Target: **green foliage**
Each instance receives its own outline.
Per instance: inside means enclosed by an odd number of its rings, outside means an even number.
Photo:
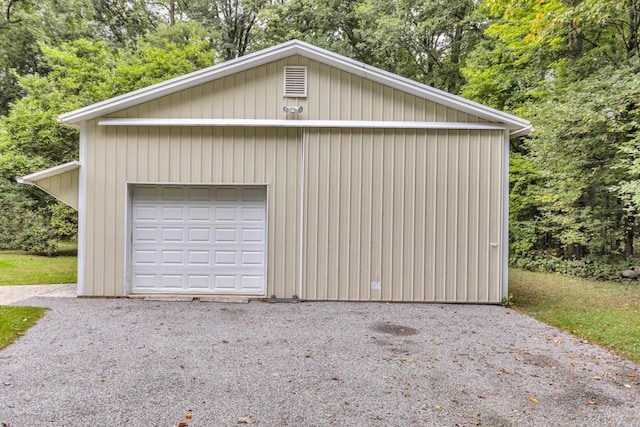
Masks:
[[[638,182],[640,170],[634,170],[632,164],[640,153],[634,150],[640,125],[638,118],[638,100],[640,96],[640,85],[635,77],[639,71],[635,60],[617,68],[605,68],[587,78],[571,84],[546,83],[546,97],[526,106],[538,129],[525,144],[527,155],[514,155],[512,174],[512,219],[517,230],[519,225],[526,224],[529,236],[546,236],[545,249],[556,248],[556,256],[579,258],[586,255],[601,257],[632,255],[628,233],[632,233],[636,226],[633,186]],[[526,236],[514,234],[514,256],[522,256],[542,247]]]
[[[637,102],[640,98],[637,49],[639,5],[634,2],[625,7],[614,1],[602,0],[570,2],[565,0],[486,0],[477,10],[478,15],[488,18],[484,39],[470,55],[462,71],[468,82],[461,91],[464,95],[498,108],[512,111],[531,120],[537,130],[528,138],[515,143],[511,159],[510,229],[510,257],[514,265],[598,276],[616,276],[619,262],[633,255],[640,185]],[[572,260],[583,258],[595,260],[586,268],[572,268]]]
[[[62,113],[208,66],[213,62],[213,53],[207,50],[209,43],[203,39],[201,30],[197,25],[186,24],[169,29],[163,27],[151,40],[138,40],[136,47],[111,48],[103,41],[79,40],[56,47],[41,46],[49,73],[45,75],[33,74],[18,79],[25,96],[13,103],[11,111],[0,123],[0,184],[4,190],[0,194],[0,206],[5,214],[0,219],[0,247],[20,249],[34,253],[50,254],[55,250],[58,239],[73,238],[76,234],[76,220],[69,210],[39,191],[15,186],[15,177],[76,159],[78,155],[78,131],[58,122],[57,117]],[[176,39],[162,37],[165,32]]]
[[[52,254],[57,248],[56,233],[49,223],[49,213],[46,207],[45,199],[33,194],[35,190],[6,181],[0,181],[0,211],[4,212],[0,217],[0,249],[19,249],[27,252],[48,255]]]
[[[22,307],[0,306],[0,350],[11,344],[16,338],[25,333],[25,331],[31,327],[43,316],[47,309],[40,307]]]
[[[210,65],[215,61],[234,58],[293,38],[297,38],[387,70],[528,118],[538,130],[528,138],[512,142],[510,196],[510,262],[521,266],[600,276],[612,275],[620,262],[632,259],[638,228],[637,213],[640,206],[639,67],[640,2],[612,0],[426,0],[297,0],[279,1],[257,0],[157,0],[21,0],[16,2],[0,1],[0,115],[0,207],[7,213],[0,220],[0,246],[50,252],[58,239],[74,238],[76,222],[70,210],[37,190],[15,186],[15,177],[77,158],[78,132],[56,122],[57,115]],[[586,259],[594,261],[576,269],[573,262]]]
[[[77,241],[78,233],[78,214],[76,210],[59,201],[58,201],[47,206],[51,216],[50,225],[54,232],[56,240],[67,241]]]

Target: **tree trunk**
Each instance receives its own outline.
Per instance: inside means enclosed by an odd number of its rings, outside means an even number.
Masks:
[[[637,0],[628,0],[628,27],[629,25],[628,43],[627,47],[629,55],[640,55],[638,35],[640,24],[640,14],[638,9],[639,5]]]
[[[624,228],[624,258],[627,259],[634,255],[634,235],[635,221],[635,217],[632,213],[628,213],[625,217]]]
[[[175,0],[170,0],[169,7],[169,24],[170,26],[174,26],[175,22]]]

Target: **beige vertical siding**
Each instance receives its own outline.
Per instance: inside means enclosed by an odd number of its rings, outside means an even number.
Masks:
[[[299,203],[300,187],[300,131],[286,129],[107,127],[98,126],[94,120],[88,123],[87,184],[85,291],[87,295],[117,296],[126,294],[125,280],[126,242],[128,236],[126,228],[127,182],[151,183],[238,184],[268,184],[268,243],[267,292],[282,297],[290,297],[298,292]],[[158,104],[150,103],[143,106],[142,113],[159,108]]]
[[[305,141],[305,175],[303,273],[303,298],[323,300],[357,300],[499,302],[501,298],[502,186],[502,166],[503,134],[496,131],[307,130]],[[371,289],[374,282],[380,282],[380,289]]]
[[[288,117],[281,108],[286,105],[298,105],[304,108],[303,114],[289,115],[288,119],[323,120],[368,120],[484,122],[477,117],[448,108],[418,97],[300,56],[294,56],[231,75],[169,95],[126,110],[126,114],[118,113],[111,114],[107,117],[152,118],[226,118],[249,119],[284,119]],[[283,70],[285,65],[304,65],[308,67],[308,96],[304,98],[283,98]]]
[[[78,208],[79,171],[78,168],[70,171],[37,181],[36,185],[65,203],[71,207],[77,210]]]
[[[267,293],[286,298],[299,293],[299,278],[302,273],[303,299],[356,300],[500,302],[501,290],[503,134],[499,131],[371,130],[305,129],[303,230],[300,229],[302,130],[249,128],[98,126],[98,119],[87,122],[86,185],[86,221],[85,292],[89,295],[118,296],[127,293],[127,183],[268,184],[268,242]],[[284,119],[283,105],[302,105],[305,111],[296,118],[314,120],[434,121],[473,122],[486,121],[300,56],[293,56],[168,95],[113,114],[108,117],[149,118],[205,118]],[[285,65],[307,65],[310,74],[307,98],[282,98],[282,73]],[[303,264],[300,272],[300,241],[303,237]]]

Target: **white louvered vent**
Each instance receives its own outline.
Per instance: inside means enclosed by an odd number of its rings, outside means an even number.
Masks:
[[[307,66],[284,66],[284,97],[307,97]]]

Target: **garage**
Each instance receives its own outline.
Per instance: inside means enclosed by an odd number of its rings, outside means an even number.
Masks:
[[[84,296],[190,295],[243,296],[276,300],[400,301],[405,302],[500,303],[508,294],[508,177],[510,141],[533,130],[527,121],[297,40],[291,41],[61,115],[58,120],[79,130],[79,160],[25,176],[20,181],[42,188],[79,209],[78,294]]]
[[[264,187],[244,186],[236,187],[230,186],[131,185],[131,293],[177,293],[265,295],[266,213],[266,192]]]

